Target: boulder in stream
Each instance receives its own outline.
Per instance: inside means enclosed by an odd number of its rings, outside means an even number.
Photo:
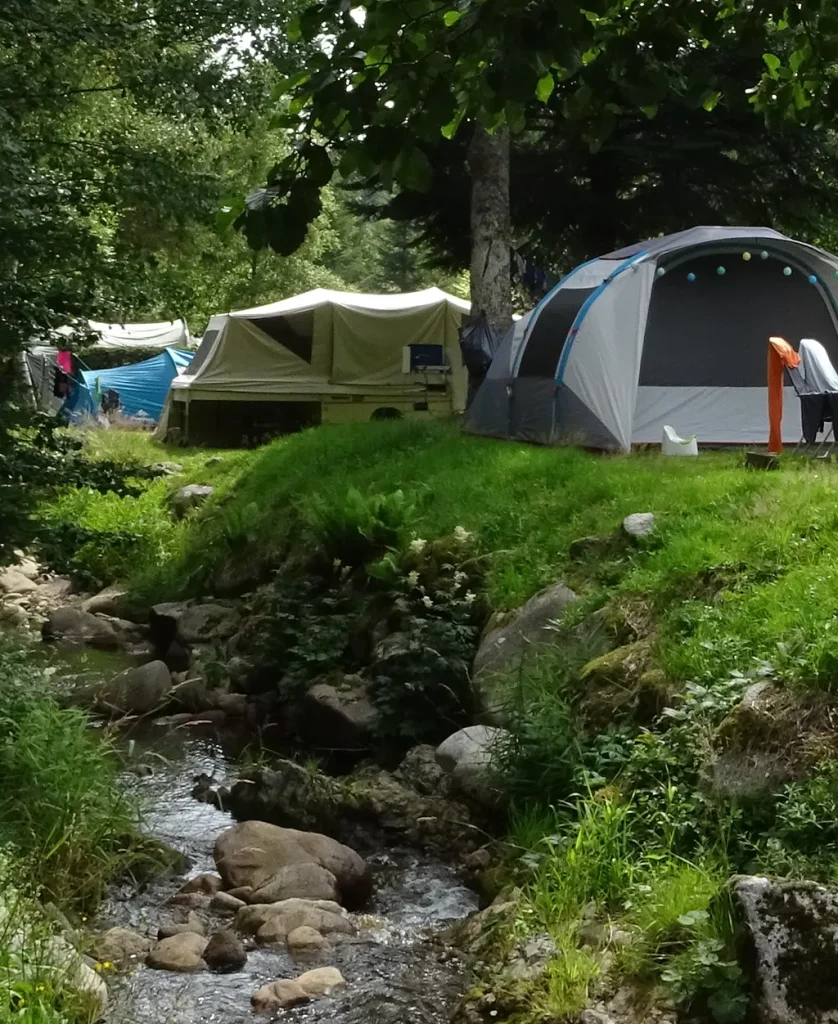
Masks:
[[[312,685],[295,709],[294,720],[296,731],[310,746],[332,750],[362,751],[370,745],[378,719],[378,713],[369,698],[362,680],[355,676],[347,676],[337,685],[324,681]]]
[[[336,903],[329,901],[314,901],[298,899],[291,899],[273,904],[259,904],[246,907],[237,913],[234,923],[235,929],[246,934],[254,934],[261,945],[284,943],[297,928],[307,927],[323,935],[336,934],[352,934],[354,930],[353,922],[344,909]]]
[[[293,898],[339,902],[338,881],[333,873],[317,863],[303,863],[289,866],[281,869],[265,884],[254,891],[247,900],[252,904],[274,903]]]
[[[217,838],[213,857],[227,889],[250,885],[257,891],[275,878],[283,869],[297,865],[310,864],[319,865],[333,876],[342,902],[351,907],[358,907],[364,904],[371,894],[371,875],[366,862],[353,850],[324,835],[282,828],[262,821],[246,821],[231,828]]]
[[[182,893],[196,892],[214,895],[220,891],[223,887],[222,879],[217,875],[210,873],[201,873],[183,884],[178,891]]]
[[[308,926],[300,926],[288,934],[286,941],[288,951],[293,955],[298,956],[310,955],[322,951],[328,944],[323,935],[315,929]]]
[[[125,928],[115,927],[110,929],[98,937],[94,944],[93,951],[98,961],[103,962],[108,961],[117,964],[124,964],[146,955],[152,944],[152,939]]]
[[[148,954],[147,964],[151,968],[186,973],[190,973],[205,968],[203,954],[208,944],[208,939],[193,932],[185,932],[164,939],[156,943]]]
[[[184,934],[190,932],[202,936],[206,935],[206,927],[202,919],[193,911],[188,911],[185,916],[184,920],[171,923],[160,927],[158,931],[158,940],[169,938],[176,935]]]
[[[118,648],[120,644],[120,637],[110,622],[75,607],[68,606],[57,609],[50,613],[42,628],[42,636],[45,641],[58,640],[104,648]]]
[[[99,688],[97,693],[96,706],[101,713],[112,714],[132,714],[145,715],[161,709],[165,704],[172,690],[172,680],[168,667],[161,661],[154,661],[145,665],[127,669]]]
[[[261,987],[254,995],[251,1000],[254,1011],[258,1013],[268,1013],[304,1004],[312,1000],[327,997],[334,991],[345,986],[345,981],[339,970],[333,967],[325,967],[309,971],[293,980],[280,980]]]
[[[503,728],[481,725],[465,727],[448,737],[436,750],[436,760],[443,769],[449,773],[453,790],[480,804],[491,805],[498,802],[499,793],[493,777],[494,770],[493,766],[500,750],[511,738],[511,734]]]
[[[246,964],[247,956],[243,943],[234,932],[225,929],[214,933],[210,938],[203,955],[204,960],[212,971],[224,972],[239,970]]]
[[[246,905],[245,901],[236,897],[230,893],[224,892],[219,892],[214,895],[210,904],[210,909],[218,913],[235,913],[240,909]]]

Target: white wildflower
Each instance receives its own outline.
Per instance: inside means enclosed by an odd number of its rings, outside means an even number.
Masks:
[[[457,571],[454,575],[454,581],[455,587],[459,587],[464,583],[467,578],[467,574],[461,571]]]
[[[430,596],[427,595],[422,598],[422,602],[426,608],[431,609],[434,603]]]
[[[473,534],[459,525],[454,528],[454,538],[458,543],[462,544],[472,539]]]
[[[476,599],[476,594],[470,591],[468,591],[464,596],[464,600],[467,605],[473,604]]]
[[[415,570],[412,571],[407,574],[407,581],[410,586],[417,586],[419,581],[419,573]]]
[[[343,564],[341,559],[339,558],[334,558],[333,561],[333,568],[337,570],[341,568],[342,564]]]
[[[412,553],[419,554],[423,552],[427,544],[427,540],[420,538],[416,538],[409,544],[409,549]]]

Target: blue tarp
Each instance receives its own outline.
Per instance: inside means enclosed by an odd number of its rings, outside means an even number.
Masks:
[[[83,384],[78,383],[64,408],[72,421],[78,421],[89,415],[95,415],[99,412],[101,395],[110,388],[119,394],[120,411],[129,416],[136,416],[143,413],[156,423],[159,419],[173,378],[191,362],[195,352],[172,348],[168,348],[159,355],[138,363],[108,369],[83,371],[81,375]]]

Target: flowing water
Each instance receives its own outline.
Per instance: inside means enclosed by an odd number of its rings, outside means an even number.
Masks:
[[[282,978],[291,978],[316,966],[337,966],[347,981],[346,989],[335,998],[280,1013],[289,1022],[339,1022],[343,1024],[444,1024],[465,985],[464,967],[455,954],[433,939],[433,931],[476,910],[476,896],[461,884],[454,869],[413,851],[399,848],[371,852],[360,848],[375,868],[375,895],[365,914],[355,915],[359,935],[334,942],[332,950],[295,962],[283,949],[250,949],[245,969],[231,974],[202,973],[185,975],[137,967],[131,975],[116,977],[109,982],[112,997],[111,1020],[120,1024],[195,1024],[253,1022],[249,998],[261,985]],[[196,802],[190,794],[195,776],[203,772],[222,778],[232,773],[225,748],[216,738],[152,725],[151,730],[126,742],[125,786],[138,795],[145,809],[145,830],[188,855],[193,862],[185,878],[213,869],[212,848],[216,837],[233,823],[231,816],[210,805]],[[100,916],[102,928],[120,924],[154,935],[160,924],[172,918],[172,908],[165,905],[184,880],[180,878],[156,882],[139,890],[128,886],[113,890]],[[230,916],[210,918],[210,927],[229,927]]]

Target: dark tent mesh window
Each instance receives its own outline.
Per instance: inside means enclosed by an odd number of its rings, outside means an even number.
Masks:
[[[838,338],[826,299],[817,285],[810,284],[807,275],[794,267],[789,277],[782,272],[786,264],[781,257],[762,260],[756,250],[749,262],[739,253],[701,255],[677,266],[655,280],[650,303],[639,381],[641,386],[686,386],[743,387],[766,386],[767,341],[770,335],[781,335],[796,348],[803,337],[819,339],[838,366]],[[716,270],[721,266],[726,270],[722,276]]]
[[[543,377],[554,378],[565,340],[582,305],[595,289],[564,288],[559,290],[548,300],[531,329],[521,361],[518,375],[522,377]]]
[[[286,317],[280,316],[274,316],[248,320],[253,325],[273,339],[283,345],[300,358],[311,364],[313,339],[311,334],[303,334],[294,329]]]

